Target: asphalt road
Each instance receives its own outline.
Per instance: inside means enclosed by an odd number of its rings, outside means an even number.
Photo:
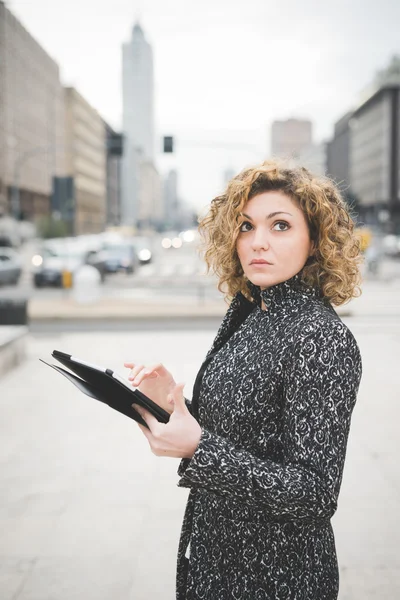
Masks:
[[[220,295],[216,288],[216,283],[214,278],[205,275],[205,267],[197,252],[194,244],[185,244],[179,249],[165,249],[161,247],[161,236],[157,236],[153,243],[155,249],[153,261],[149,264],[139,266],[134,274],[119,273],[107,275],[104,283],[100,285],[101,297],[144,297],[148,294],[161,292],[166,295],[171,295],[179,293],[179,295],[198,298],[215,298]],[[34,243],[28,243],[20,252],[23,264],[23,271],[19,284],[15,286],[0,286],[0,298],[29,298],[33,297],[50,298],[57,298],[70,294],[69,290],[49,287],[37,289],[33,284],[33,276],[32,257],[35,253],[36,247]]]

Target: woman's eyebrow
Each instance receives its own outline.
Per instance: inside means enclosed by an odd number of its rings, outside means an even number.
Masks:
[[[287,212],[281,211],[275,211],[277,212],[273,212],[268,215],[267,215],[266,219],[270,219],[279,214],[286,214],[292,216],[293,216],[292,214]],[[242,215],[250,220],[253,220],[250,216],[244,213],[242,213]]]

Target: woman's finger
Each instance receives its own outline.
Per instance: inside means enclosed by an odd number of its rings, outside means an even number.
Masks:
[[[138,365],[131,370],[131,372],[128,377],[129,380],[134,380],[143,368],[144,370],[144,366],[145,365],[141,364],[139,365]]]
[[[149,370],[153,371],[157,371],[158,374],[162,376],[163,375],[168,374],[168,372],[164,365],[161,363],[156,363],[158,364],[151,365],[149,368]]]
[[[149,371],[148,367],[142,371],[134,378],[133,382],[135,386],[138,386],[145,379],[153,379],[158,377],[158,372],[154,371]]]

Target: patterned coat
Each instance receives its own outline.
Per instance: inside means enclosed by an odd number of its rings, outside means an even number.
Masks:
[[[318,289],[304,287],[299,275],[263,291],[249,283],[254,303],[238,292],[231,304],[195,381],[192,401],[186,403],[202,428],[200,443],[191,459],[182,459],[178,470],[180,487],[190,488],[178,550],[176,599],[184,600],[336,600],[338,593],[338,569],[333,531],[330,520],[336,510],[342,476],[351,417],[361,377],[361,357],[354,337]],[[268,310],[260,309],[261,295]]]

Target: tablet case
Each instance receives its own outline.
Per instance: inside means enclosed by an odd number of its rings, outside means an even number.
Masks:
[[[131,405],[135,403],[149,411],[159,422],[168,423],[170,414],[159,406],[144,394],[130,385],[129,381],[123,382],[114,377],[121,377],[112,370],[96,366],[78,359],[74,360],[73,356],[54,349],[51,355],[74,373],[72,373],[63,368],[40,359],[45,364],[51,367],[64,376],[87,396],[109,405],[113,409],[131,418],[142,425],[148,427],[144,420]]]

